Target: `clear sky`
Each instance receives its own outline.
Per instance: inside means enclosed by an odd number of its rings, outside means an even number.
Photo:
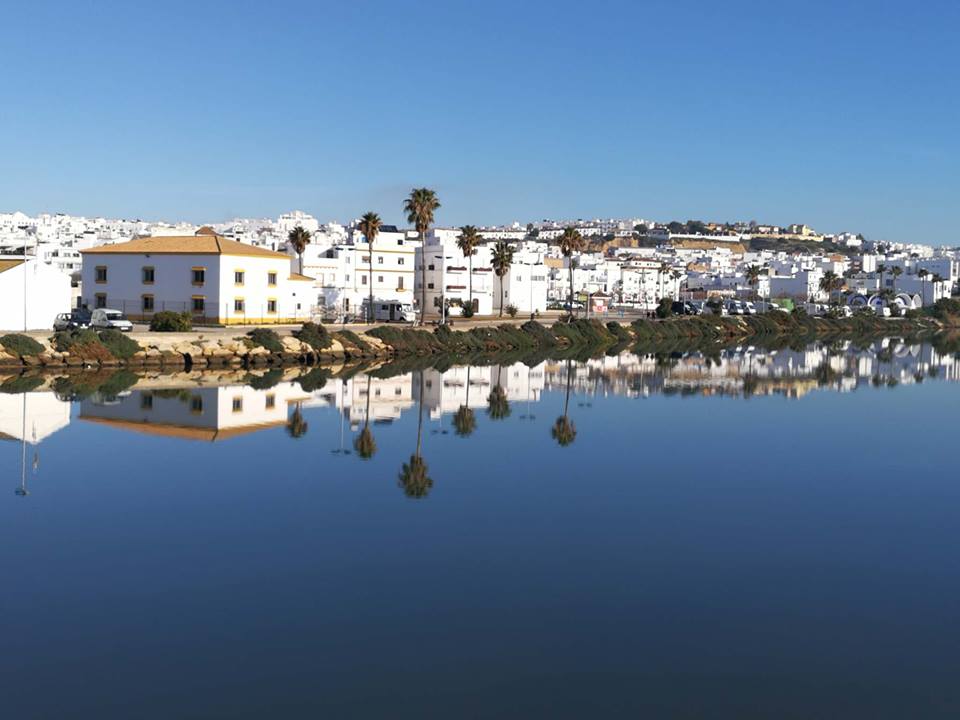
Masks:
[[[805,222],[825,231],[856,230],[874,238],[960,244],[954,216],[960,191],[960,55],[957,50],[960,4],[953,2],[736,2],[548,2],[487,0],[432,2],[74,2],[5,2],[0,9],[0,210],[214,221],[236,216],[271,216],[297,207],[325,219],[347,220],[373,208],[388,222],[402,222],[401,199],[414,184],[434,187],[444,203],[437,220],[444,225],[603,216]]]

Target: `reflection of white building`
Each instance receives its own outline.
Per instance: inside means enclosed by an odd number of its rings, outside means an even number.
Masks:
[[[36,444],[68,425],[70,421],[70,403],[59,400],[52,392],[29,392],[20,394],[0,394],[0,439],[15,440],[24,440],[29,443]]]
[[[509,402],[523,401],[538,402],[544,386],[544,364],[530,367],[521,362],[508,366],[497,366],[453,367],[442,373],[434,369],[424,369],[424,403],[431,419],[438,419],[444,415],[455,413],[462,405],[475,409],[486,407],[491,389],[498,384],[504,389]]]
[[[173,389],[134,390],[127,395],[109,403],[103,403],[88,399],[81,402],[80,419],[120,429],[161,436],[212,441],[226,439],[272,427],[282,426],[286,424],[292,406],[310,399],[310,394],[304,393],[297,382],[282,382],[266,390],[258,390],[246,385]]]

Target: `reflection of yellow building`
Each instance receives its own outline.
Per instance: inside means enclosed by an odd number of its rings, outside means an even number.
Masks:
[[[80,419],[116,428],[158,436],[209,441],[223,440],[273,427],[283,426],[288,420],[289,406],[308,400],[310,396],[302,391],[298,383],[282,382],[271,388],[261,391],[245,385],[191,388],[136,390],[108,404],[85,399],[81,404]]]

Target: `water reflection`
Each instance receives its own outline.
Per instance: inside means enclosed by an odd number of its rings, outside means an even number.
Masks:
[[[815,389],[849,392],[864,388],[892,388],[931,380],[960,381],[960,364],[955,353],[942,351],[930,344],[884,340],[862,347],[838,340],[797,349],[767,350],[747,345],[710,352],[696,351],[642,355],[627,353],[578,361],[572,359],[469,366],[406,368],[394,366],[271,370],[267,372],[195,373],[141,376],[125,371],[112,374],[51,377],[17,376],[2,380],[0,399],[0,438],[22,443],[19,495],[27,495],[27,451],[70,424],[72,401],[79,421],[122,431],[183,440],[218,442],[274,428],[284,428],[289,438],[304,439],[310,430],[307,411],[327,407],[338,414],[338,438],[332,454],[370,461],[378,452],[375,426],[392,423],[416,406],[417,415],[415,448],[399,472],[399,484],[410,498],[426,498],[433,484],[423,450],[424,415],[441,426],[430,434],[446,434],[444,419],[450,416],[455,436],[466,439],[483,430],[476,414],[481,410],[489,423],[511,419],[515,403],[525,410],[514,418],[535,423],[534,407],[544,392],[563,392],[562,412],[545,432],[562,448],[573,444],[577,436],[577,425],[571,415],[571,398],[577,397],[576,407],[587,411],[593,398],[614,395],[640,399],[656,395],[747,398],[770,396],[799,399]]]

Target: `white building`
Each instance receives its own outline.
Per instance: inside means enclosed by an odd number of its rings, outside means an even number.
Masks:
[[[30,330],[51,329],[57,314],[71,311],[71,289],[69,276],[35,258],[0,256],[0,330]]]
[[[119,244],[105,245],[83,251],[82,304],[91,309],[105,307],[121,310],[132,319],[147,321],[156,311],[191,312],[197,324],[239,324],[299,322],[309,318],[312,278],[291,273],[289,255],[231,241],[213,233],[191,236],[142,238]]]

